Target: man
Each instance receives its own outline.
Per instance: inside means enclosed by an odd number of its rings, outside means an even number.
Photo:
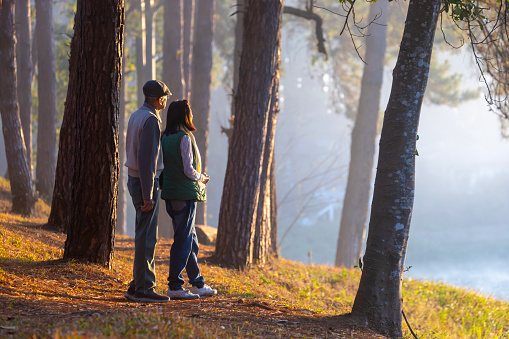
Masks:
[[[150,80],[142,87],[145,98],[144,104],[132,114],[129,120],[126,138],[126,146],[127,160],[125,164],[128,168],[128,181],[127,185],[136,211],[135,234],[135,256],[133,266],[133,279],[125,295],[126,298],[137,302],[167,302],[169,297],[155,293],[155,268],[154,255],[157,236],[159,201],[159,175],[163,169],[162,156],[160,152],[161,120],[158,112],[165,108],[168,98],[172,94],[163,82],[156,80]]]

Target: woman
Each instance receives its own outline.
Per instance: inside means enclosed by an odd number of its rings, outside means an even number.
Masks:
[[[203,296],[216,295],[217,291],[204,283],[204,279],[201,275],[197,260],[199,248],[195,227],[195,218],[197,201],[206,201],[205,187],[209,179],[208,175],[201,173],[201,158],[192,132],[197,131],[192,122],[193,115],[188,100],[179,100],[171,103],[167,112],[167,124],[162,136],[161,143],[164,164],[162,190],[161,196],[165,201],[167,211],[172,220],[174,231],[174,242],[171,248],[167,296],[171,299],[195,299]],[[189,290],[183,288],[184,280],[181,275],[185,267],[191,286]]]

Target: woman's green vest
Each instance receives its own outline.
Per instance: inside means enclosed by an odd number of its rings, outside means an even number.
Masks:
[[[200,190],[198,182],[187,177],[184,172],[183,162],[180,149],[181,139],[186,133],[183,131],[177,131],[175,134],[163,135],[161,142],[162,151],[163,155],[164,169],[162,173],[163,179],[161,198],[165,200],[189,200],[206,201],[206,189]],[[192,165],[195,170],[196,168],[196,153],[194,147],[191,145],[193,152],[193,161]]]

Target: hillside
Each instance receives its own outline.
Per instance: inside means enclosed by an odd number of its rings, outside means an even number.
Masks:
[[[200,262],[203,274],[210,285],[218,289],[219,296],[189,301],[173,301],[163,304],[144,304],[129,302],[123,296],[131,275],[134,243],[132,238],[120,236],[116,238],[115,257],[112,270],[72,261],[61,261],[65,236],[43,228],[49,208],[42,203],[38,204],[36,216],[28,218],[8,214],[10,207],[8,182],[0,180],[0,321],[0,338],[46,338],[157,337],[220,338],[256,337],[271,338],[383,338],[369,330],[346,323],[336,316],[349,312],[360,277],[360,271],[320,266],[309,266],[281,259],[276,260],[265,266],[240,272],[215,265],[212,257],[213,247],[200,246]],[[404,280],[404,307],[414,329],[421,338],[507,338],[509,334],[509,304],[504,302],[442,284]],[[160,239],[156,250],[158,292],[165,293],[171,241]],[[405,327],[406,338],[411,338]]]

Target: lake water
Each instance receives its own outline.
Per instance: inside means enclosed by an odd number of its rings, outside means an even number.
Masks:
[[[509,228],[505,225],[484,226],[444,229],[421,229],[411,230],[406,265],[413,267],[406,273],[406,277],[421,278],[427,280],[442,281],[448,284],[474,290],[484,294],[509,301],[509,245]]]

